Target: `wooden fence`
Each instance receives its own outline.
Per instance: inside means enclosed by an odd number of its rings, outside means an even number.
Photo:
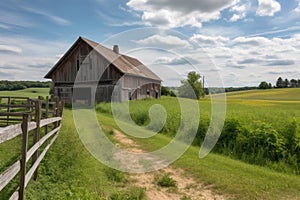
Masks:
[[[57,137],[61,127],[62,114],[63,108],[63,103],[58,100],[58,98],[54,98],[54,101],[49,101],[47,96],[44,102],[40,98],[35,100],[33,99],[21,97],[0,97],[0,108],[1,106],[0,115],[0,123],[9,125],[3,128],[0,128],[0,144],[7,141],[15,138],[20,135],[22,135],[22,140],[21,159],[16,162],[6,169],[0,176],[0,191],[4,188],[19,174],[19,185],[16,191],[12,195],[9,199],[16,199],[23,200],[26,186],[32,177],[35,181],[38,176],[38,167],[41,161],[52,144],[53,144]],[[33,137],[33,144],[29,149],[28,144],[28,136],[31,130],[32,131]],[[31,158],[31,165],[30,169],[27,168],[27,164]],[[40,136],[44,133],[42,137]]]

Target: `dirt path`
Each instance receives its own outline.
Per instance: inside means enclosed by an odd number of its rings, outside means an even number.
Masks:
[[[153,172],[140,174],[129,174],[130,178],[135,186],[146,188],[146,195],[148,200],[178,200],[182,199],[203,200],[221,200],[226,199],[225,196],[215,194],[210,190],[210,186],[204,186],[204,184],[196,182],[192,177],[185,175],[183,170],[169,166],[161,170]],[[118,141],[116,145],[122,148],[132,152],[139,153],[145,153],[136,142],[127,137],[119,131],[114,129],[114,139]],[[166,173],[170,174],[170,177],[175,180],[177,184],[177,188],[167,188],[158,186],[154,181],[155,177],[159,176],[160,177],[164,174],[168,174]],[[120,160],[120,162],[126,165],[126,160],[122,159],[122,156],[116,154],[116,158]],[[137,162],[135,167],[139,167]],[[151,158],[148,159],[151,160]]]

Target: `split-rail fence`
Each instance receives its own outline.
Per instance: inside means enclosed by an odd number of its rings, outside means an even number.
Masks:
[[[0,191],[6,187],[19,174],[19,183],[17,188],[14,193],[10,196],[10,200],[23,200],[24,198],[25,189],[32,177],[35,181],[38,176],[38,168],[40,163],[49,149],[56,139],[61,128],[61,124],[63,108],[63,102],[59,101],[58,98],[53,98],[51,102],[47,96],[43,101],[43,98],[33,99],[25,97],[4,97],[0,96],[0,144],[21,137],[21,144],[22,146],[19,159],[5,170],[4,172],[0,174]],[[29,142],[29,136],[33,138],[33,142]],[[29,165],[29,161],[31,161],[31,165],[29,169]]]

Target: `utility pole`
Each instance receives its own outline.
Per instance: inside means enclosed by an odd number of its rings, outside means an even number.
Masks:
[[[205,92],[205,76],[203,76],[203,89]]]

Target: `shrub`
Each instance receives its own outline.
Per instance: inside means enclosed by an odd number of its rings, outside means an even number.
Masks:
[[[201,145],[201,144],[203,141],[207,132],[209,124],[209,122],[210,121],[201,119],[199,123],[197,133],[195,138],[193,142],[193,145]]]
[[[126,182],[126,179],[123,173],[117,170],[111,168],[107,168],[105,171],[105,173],[108,179],[113,181],[116,182],[120,182],[118,183],[124,182],[122,183]]]
[[[159,175],[155,176],[155,180],[156,184],[162,187],[177,187],[177,185],[176,181],[172,178],[171,178],[169,173],[164,174],[162,177],[159,177]]]
[[[264,123],[258,122],[255,129],[250,131],[244,128],[242,132],[238,136],[236,141],[235,152],[239,158],[243,157],[247,162],[263,165],[268,161],[278,161],[284,157],[285,148],[283,140],[275,129],[274,130],[271,126]]]
[[[282,131],[282,135],[283,135],[285,142],[286,149],[287,149],[289,154],[291,154],[291,155],[295,153],[296,148],[298,141],[297,142],[298,138],[296,137],[297,129],[297,125],[296,120],[293,120],[291,121],[285,125]]]
[[[142,111],[140,112],[135,112],[131,114],[132,119],[136,124],[141,125],[145,125],[146,121],[150,120],[149,119],[149,117],[147,112],[142,112]]]
[[[242,129],[241,125],[239,121],[235,119],[228,119],[230,120],[226,120],[221,134],[219,139],[216,145],[215,150],[218,152],[224,153],[227,152],[231,152],[234,148],[236,141],[237,136],[240,134],[241,134]]]

